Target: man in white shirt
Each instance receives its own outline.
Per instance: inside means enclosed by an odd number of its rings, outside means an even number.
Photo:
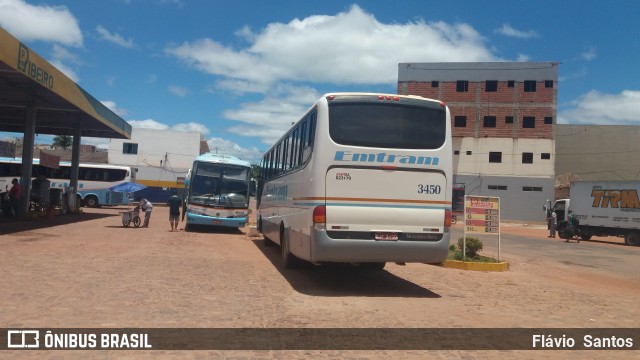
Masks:
[[[549,221],[550,229],[550,233],[549,237],[554,238],[556,237],[556,232],[557,220],[557,216],[556,212],[552,211],[551,214],[550,220]]]
[[[139,206],[145,213],[145,217],[144,222],[142,226],[143,227],[147,228],[149,224],[150,217],[153,209],[153,204],[146,199],[141,197],[139,197],[135,200],[139,200]]]

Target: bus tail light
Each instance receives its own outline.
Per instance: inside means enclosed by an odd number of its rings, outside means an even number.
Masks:
[[[445,210],[445,215],[444,224],[445,228],[447,227],[451,227],[452,223],[452,211],[450,210]]]
[[[326,207],[324,206],[316,206],[313,210],[313,218],[314,228],[317,229],[324,230],[326,227]]]
[[[400,99],[400,97],[399,96],[383,95],[379,95],[378,98],[378,100],[390,100],[399,101]]]

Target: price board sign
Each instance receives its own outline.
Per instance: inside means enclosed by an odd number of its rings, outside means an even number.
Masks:
[[[498,235],[500,230],[500,205],[499,198],[495,197],[488,197],[465,195],[465,201],[464,224],[466,233],[483,234],[493,234]]]

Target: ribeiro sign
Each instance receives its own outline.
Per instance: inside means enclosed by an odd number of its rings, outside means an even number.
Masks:
[[[18,59],[17,66],[18,70],[44,86],[50,89],[52,89],[54,85],[54,77],[50,74],[44,69],[34,62],[30,61],[30,52],[28,47],[21,43],[20,43],[18,51]]]

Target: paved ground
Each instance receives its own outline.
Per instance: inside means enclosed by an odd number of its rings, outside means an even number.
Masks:
[[[170,232],[167,207],[155,206],[149,229],[123,228],[118,208],[88,209],[85,214],[37,221],[38,226],[25,222],[0,222],[0,327],[80,327],[229,328],[248,327],[354,327],[359,328],[460,327],[555,328],[578,327],[640,327],[640,282],[637,277],[619,277],[603,272],[580,269],[561,263],[502,252],[512,265],[510,271],[502,273],[462,271],[420,264],[390,265],[381,272],[346,271],[342,268],[319,268],[311,266],[298,270],[285,270],[279,265],[279,247],[265,247],[261,239],[236,231]],[[404,358],[488,359],[493,358],[638,358],[639,352],[578,352],[562,351],[542,352],[458,351],[249,351],[227,352],[220,351],[72,352],[0,352],[0,358],[210,358]],[[546,240],[546,227],[510,225],[503,230]]]

